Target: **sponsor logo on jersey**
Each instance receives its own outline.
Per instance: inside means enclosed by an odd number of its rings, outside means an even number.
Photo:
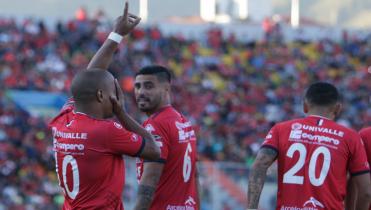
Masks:
[[[188,121],[183,123],[176,121],[175,124],[178,130],[179,140],[180,143],[185,142],[192,141],[190,140],[195,140],[195,133],[193,129],[192,130],[192,126],[191,122]]]
[[[302,127],[302,124],[298,123],[293,123],[291,127],[292,127],[293,130],[298,130],[302,129],[303,125]]]
[[[291,206],[283,206],[279,209],[282,210],[318,210],[318,208],[324,209],[325,207],[322,203],[313,197],[310,197],[305,203],[304,201],[303,207]]]
[[[73,139],[87,139],[88,137],[87,133],[82,133],[66,132],[58,131],[56,127],[53,127],[52,129],[53,137],[56,138]]]
[[[74,150],[77,151],[75,150],[83,151],[84,149],[84,145],[82,144],[70,144],[64,143],[54,142],[54,149],[57,150],[64,150],[66,152],[70,150]]]
[[[147,124],[145,127],[146,130],[151,133],[155,131],[154,127],[150,124]]]
[[[189,196],[187,200],[185,201],[184,205],[168,205],[166,209],[167,210],[194,210],[195,208],[196,203],[194,199],[192,198],[194,197]]]
[[[338,139],[327,136],[326,134],[333,134],[335,133],[339,135],[341,134],[338,131],[325,128],[325,129],[321,128],[323,130],[316,130],[317,132],[327,133],[322,135],[320,134],[313,134],[305,131],[309,130],[310,131],[315,131],[312,129],[317,128],[319,128],[319,127],[303,125],[299,123],[293,123],[291,127],[292,129],[289,136],[289,140],[293,141],[309,143],[310,144],[317,144],[326,146],[331,147],[337,149],[337,147],[335,147],[341,143]]]
[[[137,142],[139,138],[138,135],[134,134],[132,134],[132,140],[133,142]]]
[[[345,136],[343,131],[339,131],[335,129],[327,128],[323,127],[313,126],[308,125],[299,123],[294,123],[291,126],[293,131],[294,130],[304,130],[308,131],[324,133],[333,135],[341,137]]]
[[[306,205],[310,206],[310,205],[314,207],[318,207],[316,206],[323,208],[324,208],[324,205],[316,199],[314,197],[310,197],[310,199],[303,204],[303,207],[308,206]]]
[[[71,120],[66,126],[66,127],[70,127],[74,121],[75,120]]]
[[[114,126],[119,129],[123,129],[122,125],[116,122],[114,122]]]
[[[265,138],[266,139],[271,139],[273,136],[271,131],[270,131]]]
[[[336,139],[327,136],[319,135],[315,135],[303,132],[302,130],[292,130],[290,133],[290,139],[307,139],[312,141],[316,141],[319,143],[330,143],[335,145],[339,145],[340,141]]]

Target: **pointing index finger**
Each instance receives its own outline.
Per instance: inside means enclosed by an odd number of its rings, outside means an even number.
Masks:
[[[123,15],[126,20],[128,16],[128,13],[129,5],[127,1],[126,0],[124,10],[124,14]]]

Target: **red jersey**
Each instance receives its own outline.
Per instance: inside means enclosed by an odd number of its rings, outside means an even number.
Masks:
[[[371,164],[371,127],[363,129],[360,131],[360,135],[363,141],[367,156],[369,164]]]
[[[369,128],[362,129],[360,132],[360,135],[363,141],[365,149],[367,155],[368,163],[371,164],[371,127],[367,127]],[[371,206],[370,204],[369,210],[371,210]]]
[[[124,185],[124,163],[122,155],[125,154],[133,156],[140,153],[144,146],[144,142],[140,137],[125,130],[120,124],[110,120],[103,120],[95,119],[82,113],[74,112],[73,102],[70,101],[62,110],[60,114],[49,124],[53,133],[53,143],[55,154],[57,174],[61,188],[63,189],[65,200],[63,207],[64,210],[76,210],[80,209],[89,210],[107,209],[112,210],[124,210],[121,197]]]
[[[150,210],[184,209],[193,210],[198,210],[197,205],[197,189],[195,173],[196,167],[197,150],[195,133],[190,122],[182,115],[171,106],[167,106],[147,119],[143,125],[155,138],[158,145],[161,149],[161,158],[159,161],[165,163],[155,194],[154,198]],[[138,181],[140,181],[143,171],[143,166],[144,162],[141,158],[137,163]]]
[[[262,146],[272,148],[278,152],[277,160],[278,162],[278,176],[277,209],[319,209],[335,210],[344,209],[344,200],[346,192],[347,176],[348,171],[353,175],[368,173],[369,169],[365,152],[362,145],[362,141],[357,132],[340,125],[328,119],[317,116],[311,116],[304,118],[280,123],[275,125],[268,134]]]

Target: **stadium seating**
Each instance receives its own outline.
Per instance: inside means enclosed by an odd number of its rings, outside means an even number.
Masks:
[[[156,28],[137,29],[119,49],[109,70],[120,79],[122,86],[128,96],[127,108],[139,120],[143,120],[143,114],[139,113],[132,98],[134,73],[143,66],[153,63],[165,65],[173,70],[175,78],[173,85],[173,105],[190,118],[196,128],[199,141],[198,145],[200,156],[211,160],[239,162],[249,166],[252,162],[259,145],[268,131],[275,122],[301,116],[301,97],[305,87],[312,82],[320,80],[332,81],[341,91],[345,106],[339,122],[355,129],[371,124],[371,110],[369,93],[371,89],[371,34],[367,39],[345,38],[340,42],[324,39],[317,42],[292,42],[286,43],[279,40],[258,40],[244,44],[232,38],[222,38],[222,30],[215,29],[204,35],[207,39],[189,40],[179,36],[165,36]],[[84,69],[92,56],[101,45],[110,30],[108,24],[93,20],[60,22],[52,29],[46,27],[43,23],[27,19],[19,22],[9,19],[0,19],[0,193],[0,209],[55,209],[64,201],[55,175],[53,161],[52,138],[46,126],[49,118],[34,116],[17,106],[7,95],[7,90],[33,90],[68,94],[71,80],[76,72]],[[124,196],[135,197],[131,189],[130,193]]]

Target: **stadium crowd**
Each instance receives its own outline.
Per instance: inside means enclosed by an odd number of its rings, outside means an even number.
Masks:
[[[173,102],[176,108],[189,117],[196,128],[199,141],[199,153],[203,157],[219,161],[231,161],[251,164],[258,147],[267,132],[275,122],[302,116],[301,105],[301,97],[305,87],[313,81],[324,80],[332,82],[341,90],[345,107],[339,121],[355,129],[359,129],[365,125],[371,125],[371,108],[370,104],[371,80],[371,36],[362,40],[345,36],[341,42],[335,42],[329,39],[312,42],[297,41],[288,43],[275,40],[267,40],[244,43],[237,41],[234,36],[224,37],[222,31],[216,28],[206,32],[204,40],[189,40],[180,35],[172,36],[164,36],[158,28],[136,29],[119,49],[109,70],[119,78],[123,89],[127,95],[127,108],[139,120],[144,118],[137,110],[133,97],[133,74],[143,66],[154,63],[165,65],[171,68],[175,77],[173,84]],[[53,30],[39,22],[28,19],[18,23],[11,19],[0,19],[0,196],[0,209],[56,209],[63,201],[55,174],[54,167],[51,135],[46,126],[49,119],[34,117],[19,108],[5,96],[6,89],[36,90],[68,93],[73,75],[86,67],[89,60],[105,39],[110,31],[110,24],[102,18],[58,22]]]

